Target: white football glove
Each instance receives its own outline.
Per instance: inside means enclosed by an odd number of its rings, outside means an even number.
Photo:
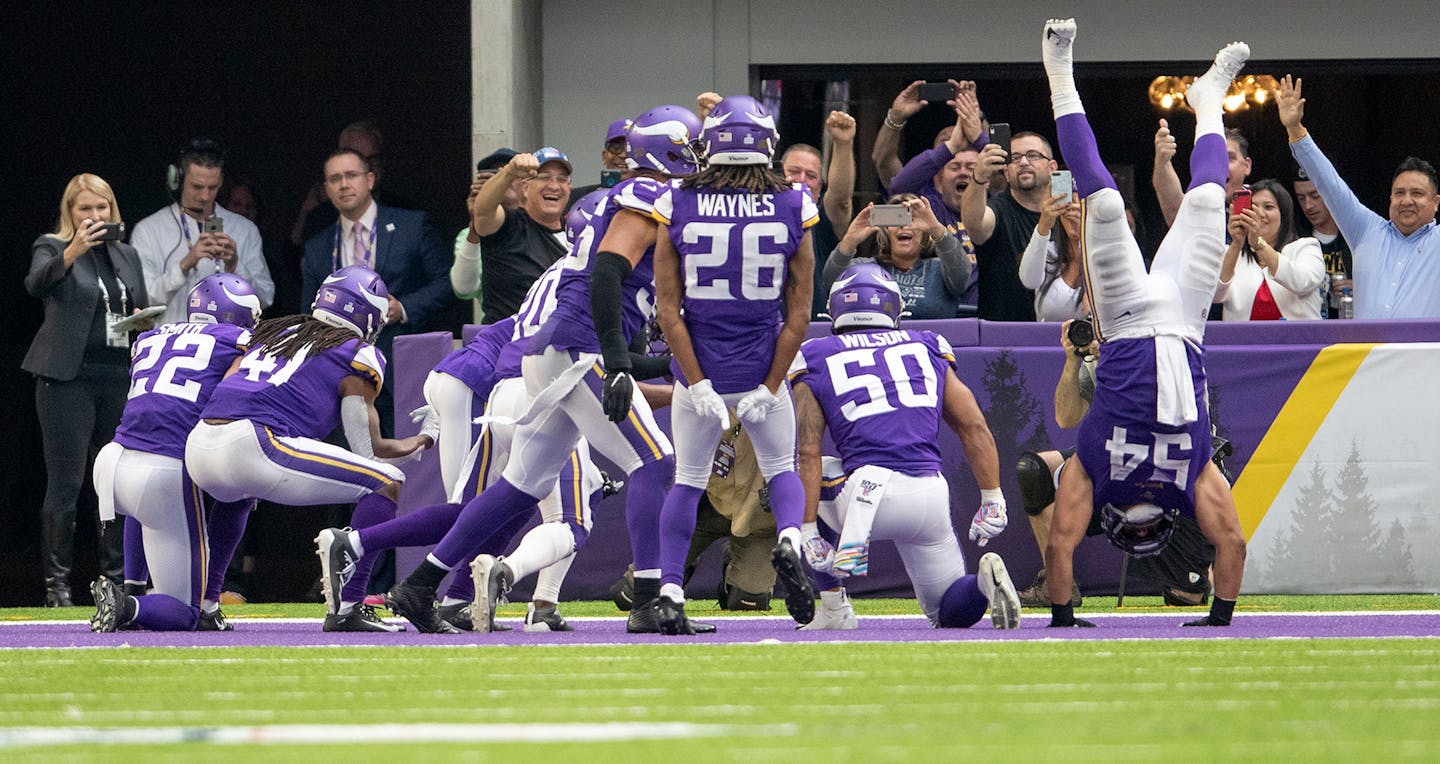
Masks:
[[[832,544],[819,534],[817,522],[803,523],[801,527],[802,545],[802,551],[807,562],[812,569],[818,572],[828,572],[832,569],[835,558],[835,550]]]
[[[410,412],[411,422],[420,424],[420,430],[419,435],[430,437],[433,444],[438,444],[438,437],[440,430],[440,419],[438,413],[429,405],[424,405]]]
[[[729,416],[728,409],[722,397],[714,391],[711,380],[704,379],[688,387],[688,391],[694,409],[701,418],[714,418],[720,420],[722,429],[729,428]]]
[[[972,521],[969,532],[969,538],[982,547],[986,546],[989,540],[997,536],[1005,530],[1008,522],[1006,505],[1003,500],[982,502]]]
[[[779,399],[762,383],[753,391],[745,395],[736,406],[737,414],[744,422],[754,424],[765,421],[771,409],[777,404]]]

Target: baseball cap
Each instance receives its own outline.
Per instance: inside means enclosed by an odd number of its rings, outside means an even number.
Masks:
[[[538,165],[542,166],[547,163],[557,161],[565,165],[567,172],[573,172],[573,167],[566,154],[555,148],[546,146],[541,148],[534,152],[535,157]]]
[[[605,142],[607,143],[625,138],[632,123],[632,119],[620,119],[610,123],[606,133]]]
[[[476,167],[477,171],[497,170],[507,164],[518,152],[509,148],[501,148],[494,151],[477,162]]]

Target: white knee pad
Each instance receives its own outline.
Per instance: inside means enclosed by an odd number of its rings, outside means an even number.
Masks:
[[[1093,223],[1108,223],[1125,219],[1125,211],[1124,202],[1118,190],[1111,188],[1102,188],[1089,196],[1086,200],[1087,213],[1091,218]]]

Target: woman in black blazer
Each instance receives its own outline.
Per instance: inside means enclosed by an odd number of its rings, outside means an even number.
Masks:
[[[150,304],[137,252],[105,224],[118,224],[121,219],[113,191],[103,179],[88,173],[72,177],[62,195],[57,232],[41,236],[32,247],[32,263],[24,283],[29,294],[44,301],[44,320],[21,366],[36,377],[36,400],[47,472],[47,486],[41,519],[47,606],[71,606],[69,581],[77,500],[98,449],[114,437],[128,392],[131,332],[109,330],[112,322]],[[101,535],[101,573],[119,581],[123,572],[120,524],[114,523]]]

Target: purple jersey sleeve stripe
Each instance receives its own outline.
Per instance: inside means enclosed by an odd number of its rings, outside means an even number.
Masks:
[[[297,459],[326,465],[342,470],[364,475],[385,485],[390,485],[396,483],[390,477],[360,465],[337,460],[316,454],[307,453],[295,450],[281,443],[274,435],[270,428],[266,427],[265,432],[270,444],[275,450]]]

